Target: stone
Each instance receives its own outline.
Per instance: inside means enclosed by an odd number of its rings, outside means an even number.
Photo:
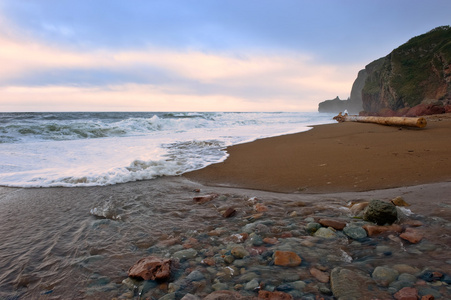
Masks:
[[[379,225],[391,224],[397,220],[397,211],[396,206],[391,203],[386,202],[379,200],[371,200],[369,204],[365,210],[363,215],[363,219],[367,221],[373,222]]]
[[[383,226],[369,225],[367,224],[362,227],[367,233],[370,237],[379,235],[385,233],[390,232],[394,232],[398,233],[402,232],[402,228],[400,225],[394,224],[387,226]]]
[[[241,295],[240,293],[232,291],[224,290],[219,290],[221,291],[216,291],[209,294],[203,299],[206,300],[251,300],[253,297]]]
[[[186,280],[191,281],[200,281],[204,279],[205,279],[205,277],[200,271],[196,270],[193,270],[186,278]]]
[[[395,270],[391,268],[383,266],[379,266],[374,269],[374,270],[372,274],[372,278],[380,285],[383,286],[387,286],[392,282],[396,280],[399,274],[398,271]]]
[[[394,294],[394,298],[398,300],[417,300],[418,298],[418,293],[417,289],[410,287],[404,287],[396,293]]]
[[[225,218],[229,218],[234,216],[235,214],[236,216],[236,209],[232,207],[230,207],[223,213],[223,217]]]
[[[191,259],[197,256],[197,251],[194,249],[192,248],[188,248],[190,249],[186,249],[175,252],[172,256],[174,258],[181,260]]]
[[[400,196],[399,196],[395,198],[390,201],[390,202],[396,206],[407,207],[411,205],[409,204]]]
[[[141,259],[132,266],[128,271],[128,276],[134,278],[141,278],[145,280],[165,280],[169,279],[171,270],[171,259],[161,259],[157,257],[153,256],[149,256]]]
[[[189,294],[185,294],[180,300],[200,300],[202,299],[192,294],[188,293]]]
[[[263,242],[267,244],[274,245],[279,243],[278,239],[277,238],[273,238],[267,237],[263,239]]]
[[[193,197],[194,202],[198,204],[203,204],[208,202],[211,201],[219,196],[218,194],[209,194],[211,195],[206,195]]]
[[[351,214],[354,216],[360,216],[358,215],[363,214],[364,209],[369,205],[369,202],[361,202],[353,205],[352,206],[350,209]]]
[[[316,237],[328,238],[334,238],[336,237],[336,233],[331,229],[330,228],[326,228],[322,227],[323,228],[319,228],[313,235]]]
[[[263,240],[261,236],[254,233],[253,233],[249,235],[249,239],[253,246],[259,246],[263,245]]]
[[[258,203],[254,205],[254,210],[259,213],[268,211],[268,207],[260,203]]]
[[[275,291],[273,292],[264,290],[260,290],[258,294],[258,300],[292,300],[293,298],[293,296],[287,293],[286,293],[279,291]]]
[[[298,266],[301,264],[302,260],[296,253],[289,251],[281,251],[279,250],[274,252],[274,264],[279,266],[292,267]]]
[[[309,223],[305,226],[305,230],[310,234],[313,235],[320,227],[321,229],[321,224],[315,222],[311,222]]]
[[[421,298],[421,300],[433,300],[436,298],[432,295],[423,295]]]
[[[404,231],[401,235],[400,233],[400,238],[401,238],[410,242],[411,243],[415,244],[419,242],[423,239],[423,235],[417,230],[413,228],[406,228],[405,233]]]
[[[335,267],[331,272],[330,277],[330,281],[331,287],[334,297],[339,300],[344,299],[365,299],[365,294],[366,296],[369,290],[373,291],[372,294],[372,299],[392,299],[391,295],[387,292],[380,290],[372,279],[366,274],[361,271],[353,269],[348,269],[340,267]]]
[[[249,255],[249,252],[245,250],[245,248],[241,246],[237,246],[233,248],[232,247],[231,253],[233,257],[240,259],[244,258],[244,257]]]
[[[320,271],[319,269],[312,267],[309,271],[311,272],[309,273],[319,281],[323,283],[325,283],[329,282],[330,277],[328,273],[326,272]]]
[[[246,284],[244,288],[246,289],[244,290],[249,290],[251,291],[257,289],[259,287],[259,283],[257,279],[253,278],[255,279],[253,279],[247,283]]]
[[[332,219],[320,219],[319,222],[322,226],[327,227],[331,227],[337,230],[344,230],[342,229],[346,226],[346,222],[338,220]]]
[[[359,240],[363,239],[367,237],[367,233],[362,227],[352,226],[348,226],[344,228],[343,231],[347,236],[355,240]]]

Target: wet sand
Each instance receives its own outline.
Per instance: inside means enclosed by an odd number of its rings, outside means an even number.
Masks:
[[[451,181],[451,114],[427,116],[428,125],[423,129],[387,126],[373,124],[349,122],[316,126],[311,131],[258,140],[253,142],[229,147],[226,151],[231,155],[222,163],[211,165],[201,170],[185,174],[187,178],[209,185],[218,185],[280,192],[325,193],[375,190],[445,181]]]

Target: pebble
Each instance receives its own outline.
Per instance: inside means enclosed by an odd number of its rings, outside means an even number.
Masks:
[[[377,266],[372,273],[372,277],[379,285],[384,286],[388,286],[391,282],[395,281],[399,274],[398,271],[395,270],[391,268],[384,266]]]
[[[367,237],[367,233],[366,232],[362,227],[352,226],[346,226],[343,230],[344,233],[349,237],[355,240],[359,240],[363,239]]]
[[[315,222],[311,222],[309,223],[305,226],[305,230],[310,234],[313,235],[320,227],[321,229],[321,224]]]
[[[302,260],[296,253],[288,251],[275,251],[274,254],[274,264],[280,266],[290,267],[294,267],[300,265],[302,261]]]
[[[247,283],[246,284],[244,288],[246,289],[244,290],[254,290],[259,287],[259,283],[257,279],[253,279]]]
[[[338,220],[330,219],[320,219],[319,222],[322,226],[327,227],[331,227],[337,230],[343,230],[347,224],[346,222]]]
[[[182,260],[191,259],[197,256],[197,254],[198,254],[196,250],[192,248],[188,249],[182,250],[176,252],[171,256],[174,258],[176,258]]]
[[[249,255],[249,253],[244,247],[240,246],[235,246],[231,251],[231,255],[232,253],[233,257],[240,259],[244,258],[244,257]]]
[[[413,228],[406,228],[405,232],[403,232],[400,236],[401,238],[410,242],[411,243],[415,244],[419,242],[423,239],[423,235],[417,230]]]
[[[337,237],[337,234],[332,229],[328,228],[320,227],[314,234],[314,236],[317,237],[325,238],[329,239]]]

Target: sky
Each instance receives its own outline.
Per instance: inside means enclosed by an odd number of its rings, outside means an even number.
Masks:
[[[347,99],[358,72],[371,62],[386,55],[413,37],[427,32],[436,27],[451,24],[451,1],[447,0],[241,0],[40,0],[0,0],[0,112],[45,111],[316,111],[319,102],[337,97]]]

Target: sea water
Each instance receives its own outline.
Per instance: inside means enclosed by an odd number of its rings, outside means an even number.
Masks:
[[[332,115],[313,112],[241,113],[223,112],[73,112],[53,113],[0,113],[0,186],[23,187],[55,187],[98,186],[177,175],[223,161],[227,156],[226,147],[262,138],[304,131],[308,130],[310,125],[333,123]]]

